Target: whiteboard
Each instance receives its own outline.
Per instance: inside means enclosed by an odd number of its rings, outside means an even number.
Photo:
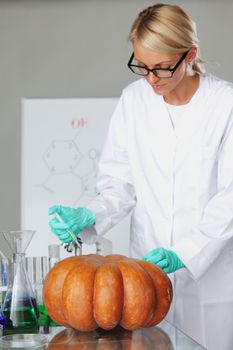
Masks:
[[[22,138],[21,161],[21,229],[34,229],[36,232],[27,250],[27,256],[48,256],[48,245],[60,243],[58,239],[50,230],[48,223],[49,219],[48,208],[54,204],[76,207],[80,205],[84,206],[96,193],[96,179],[98,163],[107,132],[110,119],[117,102],[118,98],[83,98],[79,99],[22,99]],[[113,253],[128,255],[129,225],[129,219],[127,218],[104,236],[112,241],[112,249]],[[83,245],[83,254],[95,252],[96,246]],[[68,253],[62,248],[61,254],[64,258]]]

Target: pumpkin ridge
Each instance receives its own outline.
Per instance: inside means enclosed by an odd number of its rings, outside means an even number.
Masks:
[[[44,282],[43,293],[43,300],[47,311],[52,320],[64,326],[68,326],[68,323],[66,319],[63,311],[63,307],[61,307],[62,303],[62,293],[63,285],[65,278],[69,271],[83,260],[83,256],[69,257],[58,262],[50,271],[47,275]],[[59,276],[59,278],[56,277]]]
[[[63,295],[62,293],[63,302],[64,314],[69,323],[72,327],[81,331],[91,331],[97,328],[97,324],[94,319],[93,314],[93,300],[94,280],[96,271],[98,266],[100,266],[101,262],[94,260],[88,260],[72,269],[68,274],[65,280],[63,288]],[[81,302],[81,308],[79,307]]]
[[[115,263],[107,261],[97,269],[95,276],[94,286],[93,307],[93,311],[96,322],[100,327],[107,330],[116,327],[120,321],[122,313],[124,295],[123,294],[123,281],[121,273],[119,267]]]
[[[122,314],[122,318],[120,324],[124,328],[129,330],[133,330],[143,326],[147,319],[151,309],[154,304],[155,296],[153,287],[153,283],[148,275],[144,271],[142,267],[137,265],[133,260],[125,260],[123,261],[119,261],[118,264],[121,271],[123,277],[124,293],[124,306]]]
[[[172,299],[172,285],[170,280],[168,276],[163,272],[161,268],[154,264],[142,260],[138,260],[137,263],[143,267],[148,272],[152,279],[154,286],[156,294],[157,302],[155,306],[154,313],[151,319],[143,327],[149,327],[154,326],[160,322],[166,315],[169,310]]]

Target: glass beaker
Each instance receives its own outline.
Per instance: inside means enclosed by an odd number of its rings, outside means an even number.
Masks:
[[[4,334],[19,333],[37,333],[39,328],[37,319],[39,315],[35,297],[31,284],[26,272],[25,265],[25,252],[35,232],[31,230],[23,230],[19,231],[15,231],[1,232],[2,237],[6,240],[13,253],[14,273],[13,279],[8,286],[2,309],[7,321]]]

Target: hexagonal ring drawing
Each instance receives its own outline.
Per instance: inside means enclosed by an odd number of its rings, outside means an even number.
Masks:
[[[43,159],[48,169],[51,174],[61,174],[73,172],[82,158],[83,156],[79,149],[75,143],[75,142],[71,140],[67,141],[58,141],[54,140],[50,145],[43,155]]]

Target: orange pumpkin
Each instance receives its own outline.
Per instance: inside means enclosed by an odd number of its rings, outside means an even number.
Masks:
[[[168,311],[172,300],[172,286],[170,281],[166,274],[157,266],[145,261],[133,259],[120,255],[113,255],[103,256],[92,254],[67,258],[59,262],[50,270],[45,279],[43,291],[43,297],[45,306],[50,317],[56,322],[65,326],[74,328],[81,331],[91,331],[100,327],[107,330],[112,329],[118,325],[128,330],[134,330],[143,327],[150,327],[156,325],[164,318]]]

